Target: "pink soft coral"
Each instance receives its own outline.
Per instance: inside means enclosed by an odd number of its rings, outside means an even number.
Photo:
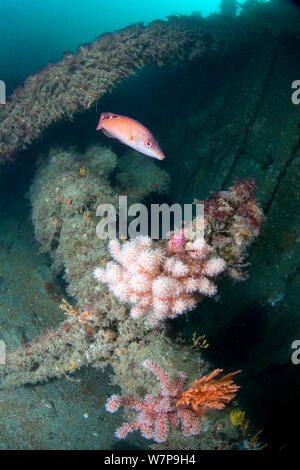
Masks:
[[[157,364],[153,361],[147,359],[142,365],[147,369],[153,372],[157,377],[160,382],[160,392],[156,398],[151,395],[146,395],[143,400],[135,399],[132,395],[126,396],[113,395],[108,400],[106,406],[107,411],[112,413],[119,409],[120,406],[127,406],[139,413],[136,419],[128,423],[123,424],[115,433],[116,437],[121,439],[126,437],[129,432],[139,430],[144,438],[151,439],[159,443],[166,441],[170,429],[175,428],[181,425],[184,436],[196,435],[200,433],[201,429],[200,418],[196,416],[194,412],[185,405],[178,407],[176,404],[183,392],[183,385],[186,378],[185,374],[181,372],[178,373],[179,378],[178,382],[173,381],[166,372]]]
[[[160,248],[153,248],[153,241],[147,237],[138,237],[121,245],[117,240],[110,241],[109,246],[110,252],[115,261],[107,263],[106,269],[96,268],[93,275],[98,281],[106,283],[111,291],[120,301],[132,304],[131,316],[136,319],[147,317],[148,322],[152,325],[156,325],[159,321],[175,317],[193,308],[199,299],[199,294],[212,297],[217,291],[216,285],[210,280],[225,270],[225,260],[213,253],[213,248],[207,244],[203,238],[197,238],[192,241],[184,238],[181,231],[180,236],[176,237],[176,232],[171,238],[164,250]]]

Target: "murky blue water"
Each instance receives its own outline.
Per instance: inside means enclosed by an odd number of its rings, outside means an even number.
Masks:
[[[291,14],[292,22],[280,20],[295,1],[271,0],[275,13],[269,16],[254,11],[259,1],[242,0],[225,16],[224,4],[232,7],[234,0],[117,0],[113,1],[93,0],[86,2],[79,0],[0,0],[0,79],[6,83],[7,98],[30,75],[61,59],[66,50],[76,54],[80,45],[93,42],[98,36],[140,22],[145,24],[174,15],[191,15],[209,22],[213,18],[214,29],[205,53],[187,60],[175,60],[160,68],[150,63],[135,75],[118,83],[116,87],[97,102],[88,78],[83,73],[82,84],[92,103],[84,112],[51,121],[51,125],[24,149],[19,146],[9,164],[0,165],[0,339],[6,343],[9,350],[24,347],[30,357],[27,344],[46,330],[54,330],[66,317],[58,305],[67,294],[70,301],[79,293],[68,291],[67,265],[60,266],[58,235],[61,226],[57,214],[51,211],[48,196],[73,208],[78,194],[74,197],[63,193],[65,186],[84,182],[90,176],[88,165],[83,160],[74,175],[73,162],[49,174],[40,193],[44,204],[41,219],[49,208],[50,231],[43,235],[53,238],[46,253],[39,253],[40,244],[32,223],[33,200],[28,196],[33,181],[37,180],[47,162],[49,149],[54,154],[63,149],[77,149],[82,156],[89,145],[100,145],[111,150],[120,162],[129,148],[95,131],[102,110],[130,116],[144,123],[157,137],[167,159],[144,171],[142,165],[146,155],[135,154],[122,170],[132,169],[132,181],[124,185],[117,169],[107,181],[119,193],[131,196],[140,184],[140,194],[148,184],[156,194],[147,194],[146,203],[185,203],[208,198],[213,191],[226,190],[237,178],[251,178],[257,181],[257,197],[267,216],[258,238],[250,250],[250,257],[244,260],[250,280],[233,284],[227,279],[221,281],[216,300],[206,299],[200,307],[174,321],[170,327],[175,337],[192,345],[193,334],[205,335],[210,345],[203,353],[204,360],[227,371],[242,369],[238,406],[245,411],[254,431],[263,430],[262,440],[277,449],[295,445],[289,419],[297,409],[299,390],[299,370],[291,360],[291,343],[299,337],[300,328],[299,309],[299,232],[299,154],[300,105],[291,102],[292,82],[300,79],[300,23],[296,6]],[[105,402],[109,396],[121,390],[109,380],[113,370],[109,367],[103,371],[93,368],[72,369],[74,362],[70,361],[69,370],[59,379],[52,378],[47,384],[27,385],[0,393],[0,449],[147,449],[150,443],[135,432],[122,442],[114,437],[114,430],[125,421],[122,413],[112,415],[105,412]],[[7,120],[3,123],[0,107],[0,144],[7,145],[34,114],[32,127],[39,126],[39,92],[20,110],[16,110],[7,135]],[[167,171],[170,184],[169,194],[160,193],[155,167]],[[79,215],[91,224],[89,201],[94,198],[92,193],[73,220]],[[48,80],[55,100],[56,87],[52,75]],[[223,34],[226,39],[214,44],[214,37]],[[71,100],[77,99],[75,91],[70,89]],[[225,429],[220,442],[229,439]],[[55,236],[51,231],[54,226],[60,226]],[[203,41],[211,32],[209,25]],[[217,420],[210,432],[216,432]],[[129,368],[141,367],[130,362]]]

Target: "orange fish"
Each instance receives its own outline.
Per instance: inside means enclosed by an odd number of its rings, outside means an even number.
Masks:
[[[114,138],[142,153],[154,158],[162,160],[166,157],[161,150],[157,142],[149,130],[136,120],[123,116],[107,112],[103,112],[100,117],[99,124],[98,122],[97,130],[101,130],[109,137]]]

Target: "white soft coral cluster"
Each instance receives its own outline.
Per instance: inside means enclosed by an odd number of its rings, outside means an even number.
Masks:
[[[146,237],[138,237],[122,244],[115,240],[110,241],[109,246],[110,252],[115,261],[107,262],[106,269],[96,268],[93,276],[99,281],[107,284],[110,290],[118,300],[131,304],[131,316],[136,319],[146,318],[148,323],[154,326],[159,322],[168,318],[173,318],[193,308],[199,298],[199,294],[212,297],[216,292],[216,286],[211,279],[221,273],[226,268],[225,261],[221,258],[212,254],[212,249],[201,237],[191,242],[186,242],[175,248],[173,248],[171,239],[164,252],[161,248],[154,248],[151,238]]]

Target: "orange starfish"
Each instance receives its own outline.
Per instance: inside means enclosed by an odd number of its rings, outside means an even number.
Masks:
[[[191,405],[195,413],[199,415],[203,415],[203,407],[206,408],[223,409],[235,396],[236,392],[240,387],[231,380],[232,376],[242,371],[239,370],[228,374],[221,378],[214,380],[214,377],[224,370],[222,369],[216,369],[210,374],[201,378],[201,379],[195,381],[192,387],[185,391],[177,402],[176,406],[185,405]]]

